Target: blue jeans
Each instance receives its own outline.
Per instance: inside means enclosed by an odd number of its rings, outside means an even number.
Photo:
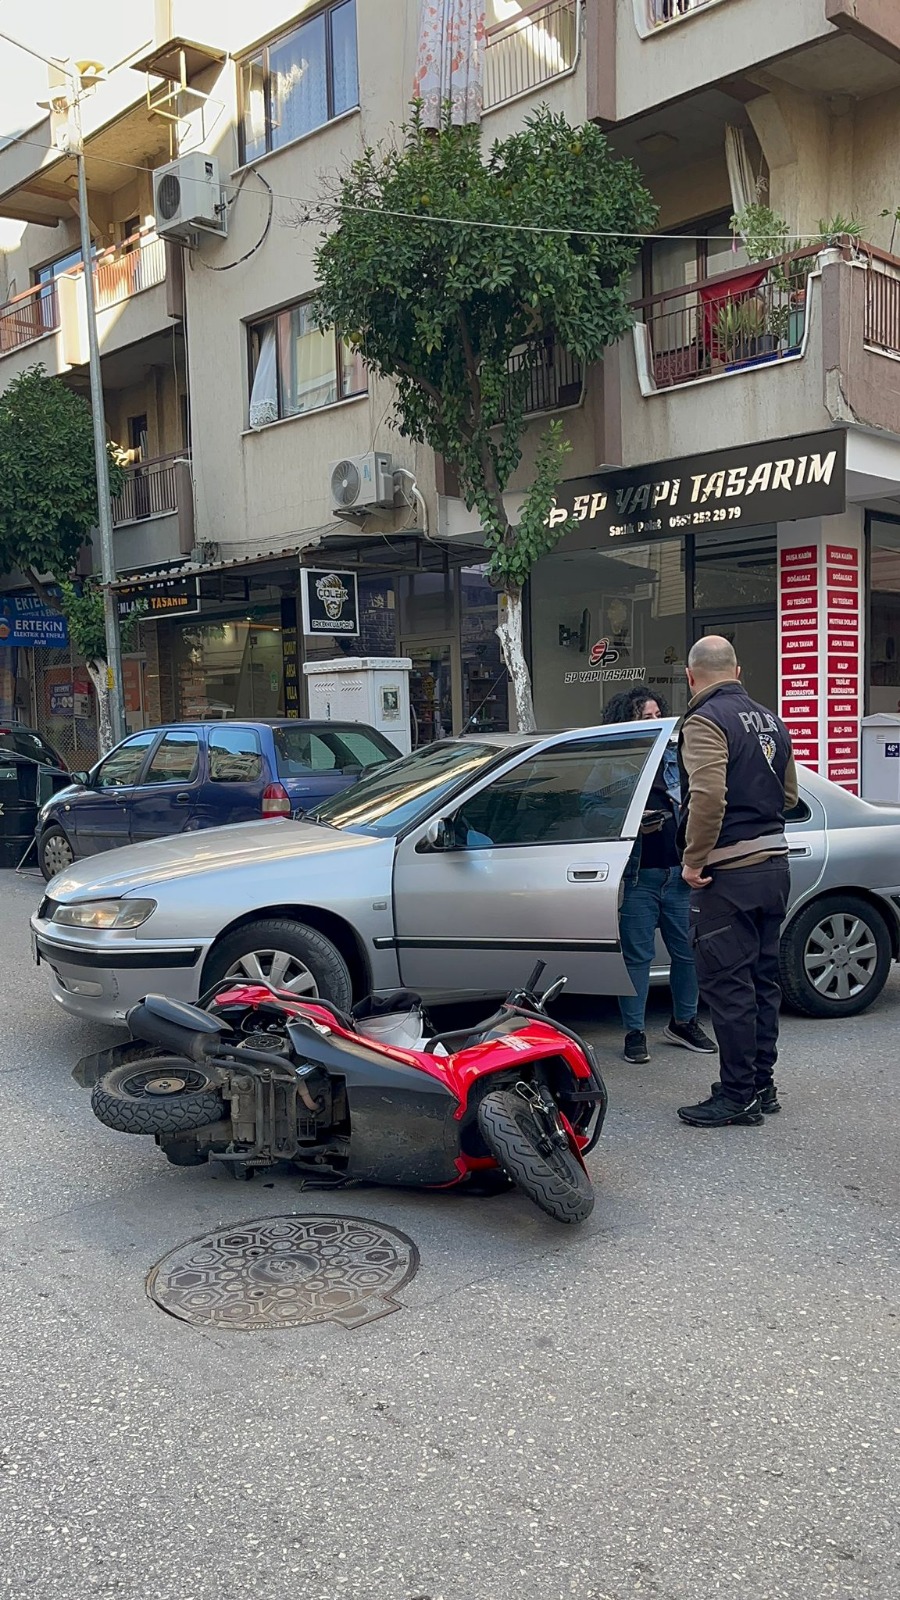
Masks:
[[[644,1030],[650,971],[654,956],[656,930],[660,930],[670,956],[670,983],[675,1021],[687,1022],[697,1015],[699,992],[692,952],[688,940],[690,892],[681,875],[680,867],[636,870],[630,866],[624,878],[624,897],[620,913],[620,934],[624,963],[636,991],[633,997],[619,996],[622,1021],[626,1031]]]

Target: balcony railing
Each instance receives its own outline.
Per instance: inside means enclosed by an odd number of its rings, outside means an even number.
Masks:
[[[656,389],[663,389],[725,371],[734,371],[797,356],[801,353],[807,316],[807,278],[816,263],[819,245],[734,272],[662,292],[634,304],[636,319],[647,326]]]
[[[178,464],[186,459],[184,455],[175,454],[152,459],[126,469],[125,480],[120,495],[112,501],[113,524],[118,526],[172,513],[178,511]]]
[[[864,341],[867,346],[881,352],[900,357],[900,260],[870,247],[865,247],[869,260],[869,271],[867,277]]]
[[[542,0],[539,4],[523,5],[519,14],[486,30],[484,61],[484,106],[486,110],[519,97],[558,77],[573,71],[577,64],[580,46],[581,0]]]
[[[713,2],[713,0],[646,0],[647,20],[650,28],[659,27],[697,10],[704,8]]]
[[[518,374],[525,373],[525,415],[531,415],[574,407],[580,403],[583,391],[583,370],[580,362],[557,344],[551,337],[541,342],[537,349],[515,351],[508,361],[508,370],[512,380]]]
[[[28,344],[59,328],[59,307],[56,283],[34,286],[34,288],[16,296],[0,308],[0,354]]]
[[[94,266],[95,278],[95,297],[97,309],[103,310],[165,281],[166,275],[165,241],[143,230],[116,247],[96,254]]]

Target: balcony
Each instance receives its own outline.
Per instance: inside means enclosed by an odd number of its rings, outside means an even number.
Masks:
[[[513,353],[507,365],[511,380],[525,372],[525,416],[532,416],[578,406],[583,396],[583,370],[580,362],[557,344],[553,337],[547,337],[536,349],[524,347]]]
[[[16,350],[58,330],[60,325],[58,296],[55,284],[36,287],[14,297],[0,308],[0,354]]]
[[[702,454],[713,438],[723,447],[846,425],[900,437],[900,260],[864,244],[840,249],[800,252],[648,298],[637,304],[632,357],[625,342],[620,347],[622,465]]]
[[[119,571],[151,567],[189,555],[194,543],[193,493],[190,460],[186,452],[153,458],[126,469],[122,490],[112,503],[112,516],[115,533],[116,566]]]
[[[517,15],[486,29],[484,60],[484,107],[486,111],[521,97],[555,79],[573,72],[578,62],[581,38],[581,0],[542,0],[539,4],[523,5]]]
[[[774,260],[667,291],[636,303],[633,309],[646,332],[653,386],[658,390],[721,373],[800,356],[806,327],[807,278],[818,262],[818,248],[812,247]]]
[[[144,229],[139,231],[119,245],[99,253],[95,259],[95,301],[98,312],[108,309],[137,294],[164,283],[166,278],[166,260],[165,243],[150,230]]]

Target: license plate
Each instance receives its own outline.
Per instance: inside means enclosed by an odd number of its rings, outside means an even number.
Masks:
[[[35,965],[40,965],[41,959],[38,947],[36,933],[31,929],[31,945],[32,957]]]

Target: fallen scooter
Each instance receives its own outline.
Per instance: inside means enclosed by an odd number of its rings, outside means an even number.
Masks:
[[[557,1221],[584,1221],[594,1206],[593,1188],[583,1160],[601,1135],[608,1096],[592,1049],[573,1032],[546,1016],[546,1007],[566,984],[561,977],[539,997],[535,990],[545,965],[539,962],[524,989],[511,992],[496,1013],[474,1028],[432,1034],[419,998],[403,991],[384,1000],[363,1002],[350,1017],[323,1000],[305,1001],[263,983],[224,979],[197,1007],[151,994],[127,1016],[133,1041],[79,1061],[73,1076],[92,1091],[92,1107],[99,1120],[112,1129],[153,1136],[170,1163],[197,1166],[214,1158],[243,1178],[287,1160],[306,1178],[318,1183],[363,1182],[426,1188],[512,1183]]]

